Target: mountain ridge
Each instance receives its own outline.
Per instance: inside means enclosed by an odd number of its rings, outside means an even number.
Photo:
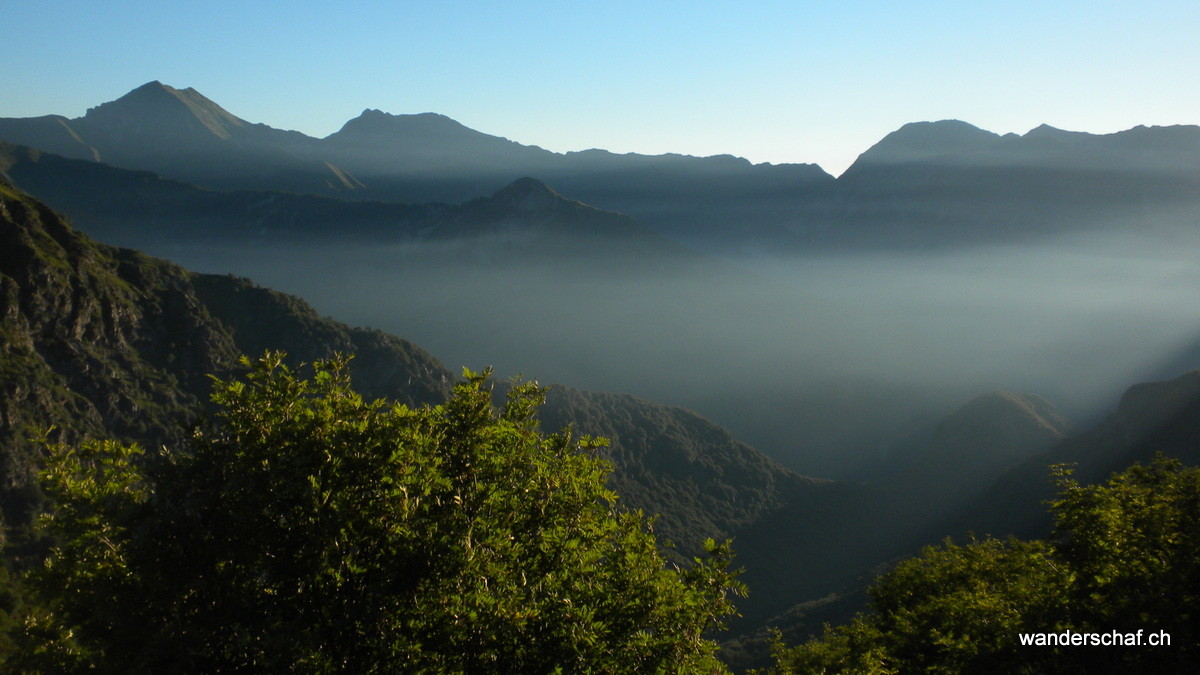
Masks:
[[[869,148],[837,179],[814,164],[757,164],[729,155],[712,156],[619,154],[597,149],[559,153],[480,132],[436,112],[396,115],[369,108],[323,139],[246,122],[191,88],[177,89],[156,81],[94,108],[81,118],[0,119],[0,138],[75,158],[96,160],[210,188],[300,192],[367,201],[462,204],[493,193],[522,176],[532,176],[599,208],[628,214],[668,236],[706,250],[774,250],[826,246],[902,246],[913,248],[1037,238],[1080,229],[1118,227],[1151,219],[1149,204],[1171,204],[1170,227],[1179,227],[1200,210],[1200,126],[1139,127],[1110,134],[1070,132],[1043,125],[1022,134],[996,134],[957,120],[907,123]],[[154,110],[165,106],[174,112],[156,124]]]
[[[139,441],[150,447],[177,441],[203,409],[211,374],[226,377],[235,371],[238,354],[284,349],[293,364],[342,352],[356,355],[350,370],[356,387],[368,397],[385,397],[411,404],[441,402],[454,379],[442,364],[417,346],[377,330],[356,328],[322,317],[302,300],[233,276],[191,273],[172,263],[96,242],[71,227],[60,215],[0,180],[0,346],[4,347],[0,360],[0,470],[0,500],[9,523],[27,523],[39,500],[31,480],[39,455],[30,433],[52,423],[60,428],[54,437],[69,442],[89,435]],[[693,412],[628,396],[554,387],[542,414],[545,422],[571,422],[581,434],[610,433],[616,437],[606,453],[614,462],[613,484],[622,486],[628,506],[664,513],[660,533],[690,553],[707,537],[724,537],[786,504],[798,491],[820,490],[825,483],[798,476]]]

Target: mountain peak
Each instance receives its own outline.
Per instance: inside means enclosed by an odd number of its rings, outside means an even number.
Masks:
[[[163,91],[168,92],[175,91],[174,88],[164,85],[160,80],[153,80],[131,90],[130,94],[134,94],[140,92],[146,92]]]
[[[535,178],[526,176],[515,180],[497,192],[494,196],[497,197],[513,195],[525,196],[530,194],[551,195],[558,198],[562,198],[562,196],[545,183]]]
[[[82,119],[84,123],[123,135],[152,133],[178,137],[211,136],[227,139],[235,129],[248,126],[246,122],[234,116],[191,87],[180,90],[155,80],[134,89],[118,99],[89,109]]]
[[[943,437],[955,439],[954,445],[969,448],[973,441],[986,440],[994,450],[1004,449],[1014,453],[1044,448],[1047,444],[1064,437],[1071,431],[1071,424],[1046,401],[1036,395],[1025,395],[1004,391],[994,391],[980,395],[965,404],[939,425],[938,431]]]
[[[889,134],[861,155],[854,164],[900,164],[971,153],[988,148],[999,140],[1000,136],[959,120],[942,120],[910,123]]]
[[[513,208],[518,211],[537,211],[571,202],[542,181],[529,177],[522,177],[509,184],[491,196],[488,201]]]
[[[393,137],[446,137],[480,133],[472,130],[451,118],[441,114],[429,112],[413,114],[391,114],[378,109],[364,109],[359,116],[348,121],[331,137],[343,137],[368,136],[383,134]]]
[[[1032,129],[1024,135],[1036,137],[1041,136],[1047,136],[1066,133],[1064,130],[1057,128],[1045,123],[1043,123]]]

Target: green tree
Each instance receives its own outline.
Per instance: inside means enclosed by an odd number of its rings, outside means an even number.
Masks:
[[[502,408],[493,407],[487,373],[467,373],[446,404],[418,409],[364,400],[350,388],[346,358],[315,363],[313,376],[305,380],[283,365],[281,354],[268,354],[242,379],[215,382],[215,422],[195,435],[186,451],[147,457],[140,448],[105,442],[53,448],[43,481],[57,506],[44,525],[61,542],[33,579],[47,609],[27,620],[22,653],[10,666],[56,668],[96,666],[109,670],[480,671],[497,672],[719,670],[707,633],[733,612],[730,595],[742,588],[728,568],[730,547],[707,542],[710,556],[683,570],[664,563],[644,514],[620,509],[604,482],[610,467],[592,453],[601,440],[539,432],[533,417],[545,391],[528,382],[512,387]]]
[[[981,540],[962,547],[952,543],[930,548],[878,578],[870,591],[870,608],[844,627],[827,627],[822,638],[792,648],[775,641],[776,670],[783,673],[1040,672],[1194,672],[1200,665],[1196,643],[1200,614],[1200,469],[1183,467],[1178,461],[1161,459],[1148,466],[1133,466],[1100,485],[1080,486],[1065,469],[1058,471],[1061,493],[1051,506],[1057,524],[1049,541]],[[1140,629],[1149,632],[1165,631],[1172,638],[1170,647],[1022,647],[1019,633],[1134,633]]]

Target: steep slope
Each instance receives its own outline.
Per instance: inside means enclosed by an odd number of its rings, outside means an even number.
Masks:
[[[859,514],[844,521],[860,538],[849,551],[848,560],[874,561],[874,566],[857,567],[858,576],[844,575],[825,585],[827,595],[811,594],[806,602],[787,608],[776,605],[779,615],[756,622],[760,627],[725,644],[727,662],[738,667],[764,667],[770,664],[770,629],[780,630],[793,645],[820,633],[823,623],[844,624],[866,604],[866,588],[889,566],[951,536],[961,542],[971,535],[1045,537],[1051,529],[1045,503],[1056,494],[1049,478],[1052,463],[1076,463],[1075,476],[1085,483],[1100,481],[1115,471],[1163,452],[1195,464],[1200,458],[1200,370],[1169,381],[1136,385],[1126,392],[1116,413],[1096,427],[1079,435],[1051,405],[1036,396],[991,391],[975,398],[926,431],[915,435],[874,476],[877,489],[861,493],[855,507]],[[764,527],[774,529],[777,536],[788,531],[788,512],[784,509],[759,522],[739,539],[755,553],[765,549],[758,539]],[[785,584],[787,577],[758,581],[757,568],[774,572],[782,567],[777,562],[759,565],[748,577],[751,582]]]
[[[975,397],[940,421],[911,435],[873,472],[865,476],[877,488],[874,495],[884,512],[892,555],[902,555],[921,546],[939,541],[946,533],[937,530],[947,519],[956,515],[1008,471],[1056,445],[1074,433],[1073,425],[1047,402],[1039,396],[1002,391],[992,391]]]
[[[626,502],[660,517],[656,525],[682,545],[716,533],[729,537],[786,504],[796,493],[829,493],[831,483],[804,477],[781,469],[770,459],[731,436],[726,430],[685,409],[654,404],[632,395],[588,392],[557,385],[551,389],[541,420],[547,428],[556,429],[567,425],[609,439],[612,445],[603,453],[622,469],[610,483]]]
[[[901,446],[872,476],[877,480],[908,486],[919,485],[927,500],[945,504],[950,495],[964,493],[982,483],[989,483],[1002,472],[1043,451],[1072,433],[1072,425],[1046,401],[1037,396],[995,391],[976,397],[930,428],[916,434]]]
[[[437,400],[448,389],[447,373],[429,355],[398,339],[325,321],[296,299],[266,292],[243,280],[192,274],[178,267],[133,251],[101,245],[73,230],[59,215],[4,183],[0,188],[0,340],[3,351],[0,409],[4,502],[9,518],[26,513],[37,497],[28,484],[35,448],[31,438],[39,428],[55,424],[57,437],[69,440],[85,435],[101,435],[141,441],[150,445],[177,440],[187,422],[201,411],[209,386],[206,373],[229,374],[239,353],[258,353],[267,347],[289,347],[297,358],[312,358],[343,350],[362,354],[362,387],[412,402]],[[236,302],[238,297],[255,297],[254,303]]]
[[[57,114],[33,118],[0,118],[0,138],[10,143],[37,148],[44,151],[68,158],[100,162],[100,154],[94,147],[88,146],[72,128],[70,120]]]
[[[175,246],[201,244],[287,242],[315,239],[384,242],[410,238],[447,209],[437,204],[412,206],[288,193],[247,191],[223,192],[203,189],[148,173],[117,168],[100,163],[71,159],[0,141],[0,172],[16,185],[66,214],[90,235],[114,244],[165,253]]]
[[[357,386],[366,393],[413,403],[441,401],[453,376],[438,362],[414,345],[378,331],[352,328],[322,317],[297,298],[261,288],[237,277],[196,274],[136,252],[99,244],[72,229],[59,215],[4,183],[0,203],[0,344],[4,348],[0,368],[0,446],[3,450],[4,505],[8,522],[24,522],[39,499],[28,481],[37,458],[32,431],[56,423],[58,437],[69,440],[86,435],[114,436],[154,445],[172,442],[203,408],[210,373],[224,375],[233,371],[237,354],[256,354],[268,349],[285,349],[293,361],[307,361],[340,351],[357,355],[351,369]],[[630,506],[661,514],[659,534],[691,551],[701,537],[729,536],[784,503],[792,493],[815,484],[786,470],[693,413],[633,398],[591,393],[557,388],[544,414],[550,427],[572,422],[581,433],[613,436],[614,483]]]
[[[969,530],[1001,536],[1011,534],[1023,537],[1044,537],[1051,525],[1043,504],[1056,493],[1050,478],[1050,467],[1057,464],[1073,464],[1075,477],[1085,484],[1095,482],[1138,461],[1148,461],[1158,453],[1180,458],[1189,463],[1200,463],[1200,371],[1192,371],[1173,379],[1135,385],[1126,391],[1114,412],[1094,428],[1065,440],[1025,461],[1002,476],[945,529],[958,532]]]
[[[299,133],[278,130],[242,120],[191,88],[181,90],[153,81],[135,89],[116,100],[89,109],[83,117],[71,120],[55,116],[27,119],[0,119],[0,139],[76,158],[92,159],[131,169],[147,170],[177,179],[223,189],[287,190],[323,194],[343,194],[362,187],[350,174],[322,160],[303,158],[299,155],[313,140]]]

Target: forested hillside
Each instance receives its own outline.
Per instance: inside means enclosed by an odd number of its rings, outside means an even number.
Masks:
[[[354,328],[323,318],[300,300],[233,277],[197,274],[136,252],[102,245],[73,230],[61,217],[34,200],[5,185],[3,215],[4,353],[3,441],[10,518],[18,518],[36,501],[29,480],[37,457],[30,435],[44,425],[56,425],[55,437],[67,441],[93,435],[140,441],[151,447],[178,439],[204,408],[211,374],[228,374],[239,354],[259,354],[268,349],[286,351],[292,363],[343,353],[355,355],[351,368],[356,386],[369,396],[382,396],[411,403],[437,402],[446,396],[454,375],[419,347],[378,331]],[[727,536],[784,504],[797,489],[819,489],[819,484],[791,473],[693,413],[637,399],[565,389],[552,391],[546,422],[549,428],[572,422],[581,433],[613,437],[608,453],[617,467],[612,481],[628,505],[661,515],[659,534],[691,551],[704,536]]]

